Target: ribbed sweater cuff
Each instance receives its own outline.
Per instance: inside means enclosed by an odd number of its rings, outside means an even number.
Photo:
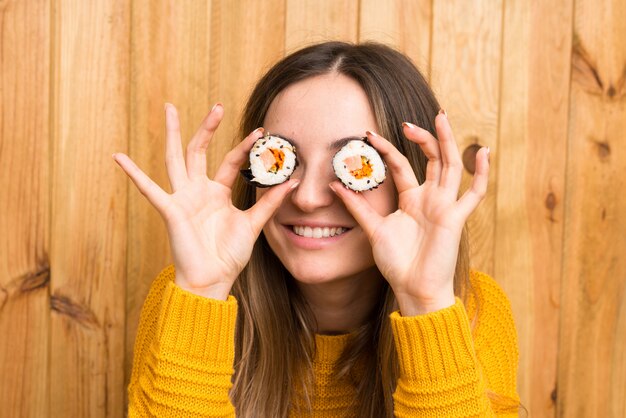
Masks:
[[[476,361],[469,321],[464,306],[458,297],[455,304],[447,308],[427,314],[410,317],[403,317],[396,311],[390,315],[392,328],[400,365],[401,376],[410,381],[435,381],[458,375],[476,367]]]
[[[233,296],[229,296],[227,301],[221,301],[202,297],[186,291],[177,286],[172,282],[168,282],[164,290],[157,329],[157,341],[159,341],[161,353],[177,358],[181,356],[201,366],[216,365],[227,365],[231,368],[234,360],[234,333],[237,314],[237,302]]]

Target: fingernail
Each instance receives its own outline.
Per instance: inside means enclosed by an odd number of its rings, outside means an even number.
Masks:
[[[376,137],[379,136],[376,133],[369,130],[367,130],[366,133],[368,135]]]
[[[170,103],[166,102],[165,101],[164,107],[164,111],[168,112],[167,111],[169,105],[170,107]]]
[[[217,103],[212,107],[211,112],[212,112],[219,106],[223,106],[222,104],[218,102],[219,103]]]
[[[418,127],[417,126],[411,123],[407,122],[403,122],[402,124],[405,128],[406,127],[410,129],[414,129]]]
[[[334,189],[332,182],[331,184],[330,182],[329,187],[333,192],[336,192],[335,187]]]
[[[299,181],[295,181],[290,187],[290,189],[294,189],[295,188],[299,185]]]
[[[252,134],[256,134],[263,133],[264,132],[264,128],[262,127],[260,127],[256,129],[252,132]]]
[[[487,147],[486,151],[486,155],[489,163],[490,161],[490,147]]]
[[[446,118],[447,116],[447,114],[445,110],[444,109],[440,109],[438,113],[441,114],[443,114]]]
[[[116,154],[114,152],[112,155],[113,160],[114,159],[115,159]]]

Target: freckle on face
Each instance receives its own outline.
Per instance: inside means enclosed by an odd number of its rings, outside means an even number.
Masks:
[[[328,146],[336,140],[347,137],[363,137],[366,130],[379,131],[366,94],[357,82],[350,78],[333,73],[309,78],[291,85],[281,92],[272,103],[265,118],[264,126],[267,131],[292,139],[297,150],[299,165],[292,177],[300,180],[300,185],[292,191],[265,226],[263,231],[272,249],[285,266],[298,281],[309,283],[319,283],[371,273],[374,263],[369,242],[363,231],[339,199],[327,185],[336,178],[332,169],[332,157],[336,151]],[[389,178],[377,189],[362,194],[377,212],[384,215],[393,212],[396,204],[395,187]],[[307,240],[294,233],[293,225],[340,226],[351,228],[345,233],[330,240],[311,238]],[[259,188],[258,196],[266,192]]]

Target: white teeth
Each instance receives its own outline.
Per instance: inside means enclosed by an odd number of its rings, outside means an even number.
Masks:
[[[335,236],[343,233],[348,229],[340,227],[331,227],[333,228],[325,227],[316,227],[312,228],[308,226],[300,226],[294,225],[292,228],[295,234],[305,237],[310,238],[326,238]]]

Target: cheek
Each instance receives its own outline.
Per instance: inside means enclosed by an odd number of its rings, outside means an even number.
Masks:
[[[286,266],[285,261],[289,259],[288,256],[289,250],[284,240],[280,238],[282,234],[278,230],[279,226],[274,224],[271,220],[264,226],[261,234],[264,236],[267,243],[272,251],[278,258],[284,266]]]
[[[276,232],[270,222],[268,222],[264,227],[262,231],[262,235],[264,235],[267,242],[276,255],[279,255],[280,251],[280,248],[277,248],[275,236],[276,238]]]

